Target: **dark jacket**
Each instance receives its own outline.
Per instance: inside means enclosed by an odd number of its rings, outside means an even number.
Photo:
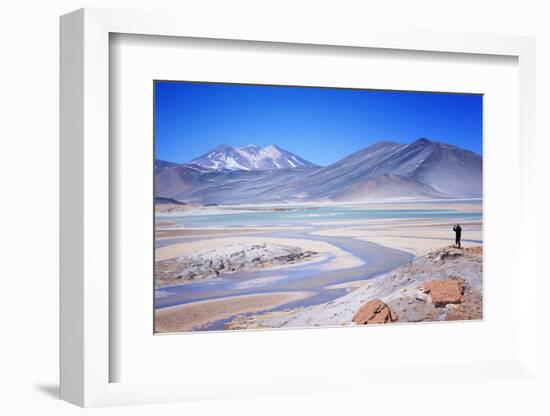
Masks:
[[[461,232],[462,230],[460,226],[454,226],[452,230],[456,232],[457,237],[460,237],[461,236]]]

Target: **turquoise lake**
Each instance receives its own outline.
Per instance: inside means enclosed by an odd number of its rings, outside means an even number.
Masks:
[[[233,210],[227,213],[182,215],[169,217],[173,221],[183,226],[192,227],[225,226],[229,227],[248,226],[292,226],[315,223],[355,221],[385,219],[439,219],[444,220],[448,219],[465,220],[481,220],[481,213],[458,210],[446,209],[398,209],[384,210],[337,207],[301,207],[297,208],[285,207],[289,211],[257,211],[253,212]]]

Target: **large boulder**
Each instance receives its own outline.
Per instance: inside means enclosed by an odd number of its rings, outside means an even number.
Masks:
[[[389,323],[395,321],[396,317],[392,316],[391,310],[384,302],[379,299],[374,299],[361,306],[357,311],[351,320],[357,324],[363,325],[368,324],[378,324]]]
[[[432,303],[437,307],[444,306],[448,304],[457,304],[462,303],[464,291],[464,281],[457,277],[452,277],[448,279],[438,279],[425,282],[420,288],[431,294]]]

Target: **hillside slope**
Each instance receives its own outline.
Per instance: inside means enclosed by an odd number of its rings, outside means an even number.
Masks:
[[[290,163],[287,154],[284,159],[255,159],[254,166],[238,152],[228,161],[235,148],[224,148],[224,166],[215,155],[205,156],[186,164],[157,169],[156,182],[157,196],[168,197],[190,202],[227,204],[232,203],[270,203],[298,201],[362,201],[411,198],[461,198],[482,196],[482,158],[475,153],[446,144],[425,139],[420,139],[408,144],[389,142],[379,142],[326,167],[320,167],[304,162],[298,167],[299,156],[294,155],[293,167],[285,167]],[[267,169],[274,163],[278,164],[277,168]]]

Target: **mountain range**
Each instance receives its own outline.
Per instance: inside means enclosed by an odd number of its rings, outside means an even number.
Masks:
[[[263,148],[253,144],[238,148],[226,144],[222,144],[203,155],[189,162],[189,164],[219,171],[244,170],[248,171],[253,170],[263,170],[282,169],[306,167],[318,167],[318,165],[307,161],[298,156],[275,145],[270,145]]]
[[[271,145],[264,148],[254,145],[237,148],[227,145],[221,145],[188,163],[178,164],[156,160],[156,197],[171,198],[185,202],[208,204],[270,203],[300,201],[362,201],[411,198],[424,199],[474,197],[482,197],[482,157],[476,153],[448,144],[422,138],[409,144],[381,141],[352,154],[328,166],[321,167],[275,145]]]

